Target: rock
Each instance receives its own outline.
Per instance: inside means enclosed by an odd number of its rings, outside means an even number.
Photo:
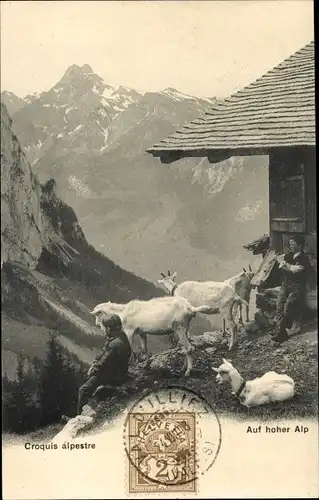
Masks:
[[[177,364],[180,364],[180,360],[184,357],[180,347],[172,349],[156,354],[152,357],[151,364],[151,370],[161,370],[165,369],[165,370],[169,369],[173,371]]]
[[[250,322],[246,324],[245,329],[246,333],[248,334],[255,333],[257,332],[259,328],[257,323],[254,321],[250,321]]]
[[[75,438],[79,431],[91,425],[93,422],[96,415],[96,411],[88,405],[85,405],[82,410],[82,414],[70,419],[66,424],[62,430],[53,438],[51,442],[54,443],[61,444],[66,441],[69,441]]]
[[[204,334],[191,337],[191,342],[194,346],[199,347],[214,345],[221,343],[224,341],[223,336],[221,332],[205,332]]]
[[[206,352],[209,354],[214,354],[217,350],[217,348],[215,347],[209,347],[205,349],[205,353]]]
[[[96,411],[89,405],[84,405],[81,415],[83,416],[90,417],[94,417],[96,415]]]
[[[11,129],[12,121],[5,106],[1,103],[1,230],[1,258],[3,262],[10,261],[18,262],[33,269],[37,264],[43,248],[43,242],[41,230],[43,225],[42,215],[40,209],[41,189],[39,181],[33,173],[24,153]]]
[[[178,345],[178,346],[162,352],[153,355],[151,359],[150,368],[150,372],[156,371],[156,370],[168,372],[177,372],[183,374],[185,370],[185,356],[183,352],[182,346]],[[206,353],[211,355],[215,353],[221,345],[228,345],[228,340],[223,338],[222,332],[218,331],[219,332],[205,332],[204,334],[195,336],[190,336],[190,341],[193,347],[193,353],[194,361],[198,360],[202,355],[205,358]],[[144,381],[146,376],[142,361],[137,361],[135,365],[130,367],[130,375],[134,377],[134,381]]]

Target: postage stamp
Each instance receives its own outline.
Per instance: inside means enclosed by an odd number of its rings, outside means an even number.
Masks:
[[[212,407],[199,395],[188,389],[170,386],[150,391],[141,397],[128,412],[124,428],[124,443],[128,464],[128,485],[129,493],[170,492],[198,492],[198,478],[212,466],[217,457],[221,443],[221,430],[218,418]]]

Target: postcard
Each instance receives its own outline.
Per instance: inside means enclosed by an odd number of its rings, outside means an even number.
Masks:
[[[317,276],[314,4],[310,0],[260,1],[132,1],[8,1],[1,4],[1,217],[3,499],[8,500],[41,500],[135,498],[318,498],[318,383]]]

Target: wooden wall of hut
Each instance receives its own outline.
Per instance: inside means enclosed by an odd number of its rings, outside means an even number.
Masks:
[[[316,231],[317,221],[316,190],[316,164],[315,147],[300,147],[298,148],[287,148],[274,151],[269,157],[269,207],[271,247],[279,253],[287,252],[288,248],[288,243],[291,233],[302,233],[305,237],[305,250],[309,257],[312,265],[312,272],[309,278],[308,291],[308,305],[313,309],[317,309],[317,235]]]

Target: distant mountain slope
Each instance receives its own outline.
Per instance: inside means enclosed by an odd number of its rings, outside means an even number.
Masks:
[[[11,116],[18,111],[24,107],[27,103],[27,101],[17,96],[13,93],[8,91],[3,91],[1,94],[1,101],[6,107],[8,111]]]
[[[13,125],[29,160],[43,182],[52,177],[56,178],[58,195],[74,208],[90,243],[123,266],[154,282],[167,266],[177,269],[180,279],[224,279],[237,272],[251,259],[251,255],[241,246],[268,231],[268,176],[267,157],[236,158],[213,166],[201,158],[181,160],[170,165],[164,165],[145,152],[147,148],[167,136],[182,124],[198,117],[215,99],[190,97],[171,88],[158,92],[141,93],[126,87],[110,87],[88,65],[74,66],[69,68],[61,80],[47,92],[41,94],[15,113]]]
[[[62,201],[56,194],[56,182],[52,179],[41,185],[33,173],[16,137],[11,131],[11,120],[5,107],[1,105],[1,218],[2,224],[1,241],[2,328],[3,366],[11,378],[14,374],[17,354],[23,354],[30,359],[35,356],[42,359],[50,331],[57,331],[61,343],[73,356],[75,360],[90,363],[102,340],[100,332],[96,330],[89,312],[97,303],[106,301],[125,302],[136,298],[145,299],[163,295],[161,290],[145,280],[123,269],[89,245],[79,224],[73,209]],[[165,338],[150,339],[150,349],[157,350],[168,345]],[[208,323],[199,319],[197,324],[203,329]]]

